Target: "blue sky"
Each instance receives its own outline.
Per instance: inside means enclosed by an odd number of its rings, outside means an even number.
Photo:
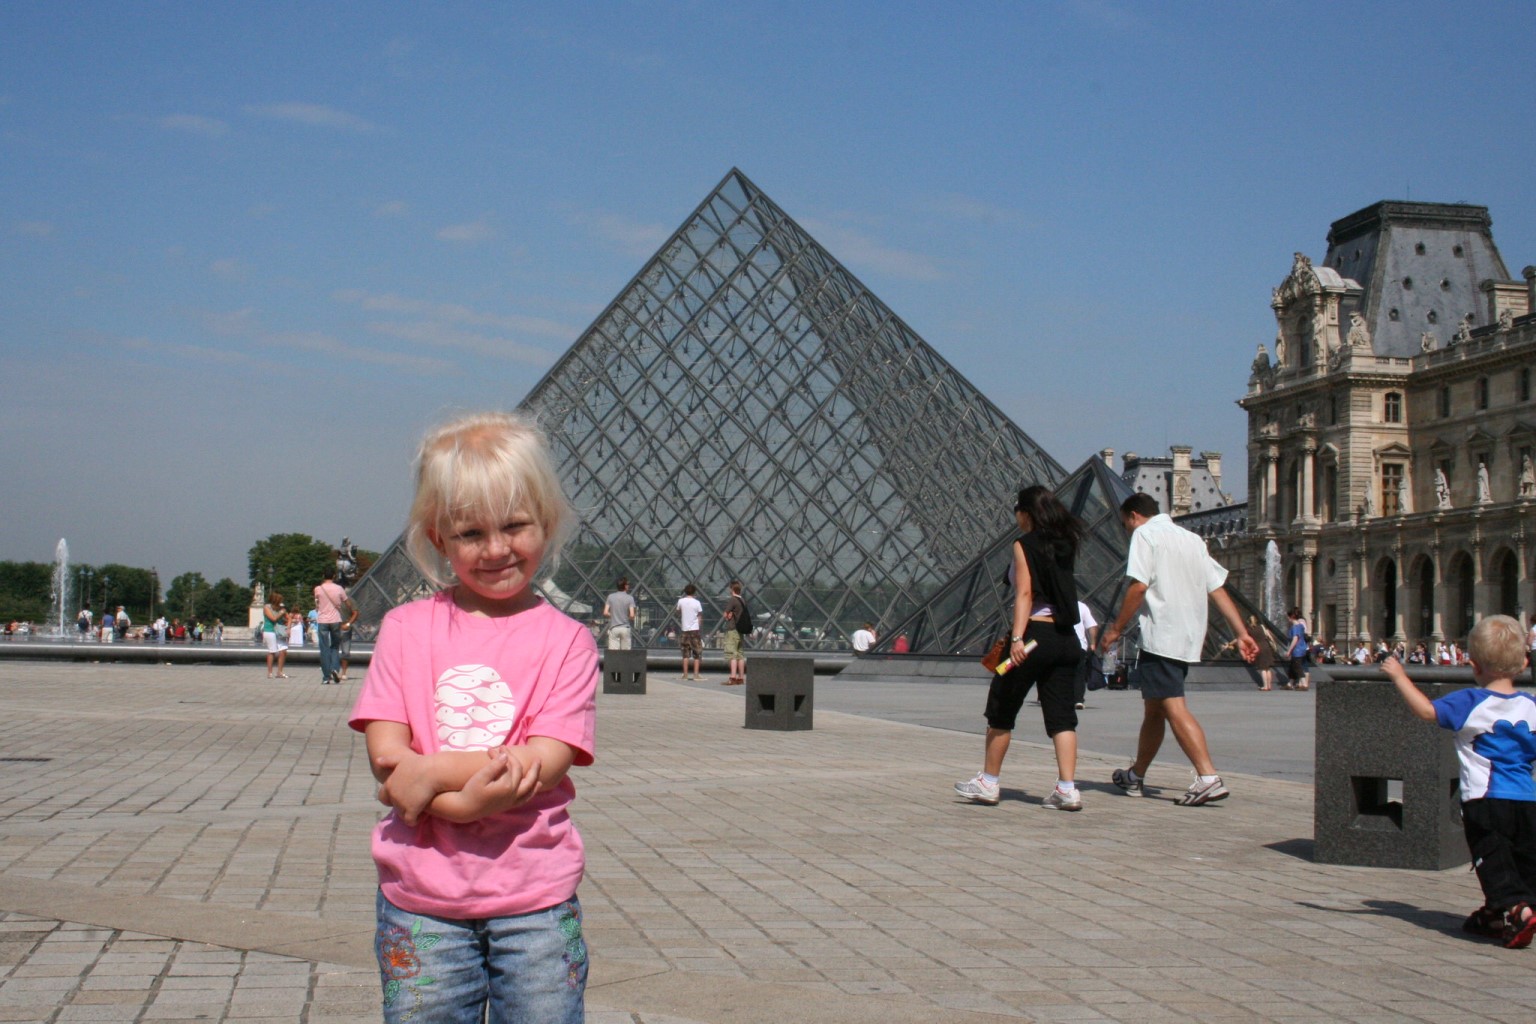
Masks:
[[[381,549],[399,532],[407,506],[409,452],[424,426],[457,409],[514,405],[731,166],[738,166],[1064,465],[1105,446],[1154,454],[1177,442],[1224,452],[1231,491],[1245,493],[1245,421],[1237,406],[1256,344],[1274,337],[1269,297],[1299,250],[1320,259],[1329,222],[1383,198],[1487,204],[1510,272],[1536,261],[1530,5],[1397,3],[615,3],[611,4],[33,3],[0,4],[0,558],[47,560],[62,535],[76,557],[243,578],[246,548],[268,532],[296,531]]]

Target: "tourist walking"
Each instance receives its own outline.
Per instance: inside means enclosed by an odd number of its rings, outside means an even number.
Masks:
[[[1143,796],[1143,780],[1169,729],[1195,769],[1197,779],[1177,801],[1183,806],[1198,806],[1230,795],[1210,758],[1203,729],[1185,702],[1185,681],[1189,665],[1199,660],[1207,630],[1208,602],[1214,603],[1229,623],[1244,661],[1253,662],[1260,651],[1224,586],[1228,571],[1212,559],[1202,538],[1175,524],[1159,507],[1155,499],[1143,492],[1128,497],[1121,505],[1122,522],[1131,535],[1127,571],[1130,581],[1117,619],[1101,634],[1100,649],[1109,649],[1139,615],[1141,650],[1133,681],[1142,691],[1144,713],[1135,760],[1128,768],[1113,771],[1113,780],[1128,796]]]
[[[1084,602],[1078,600],[1078,622],[1074,628],[1080,648],[1085,652],[1075,676],[1074,686],[1075,692],[1075,709],[1085,710],[1086,693],[1091,675],[1099,673],[1098,658],[1095,649],[1100,629],[1100,625],[1089,606]]]
[[[622,577],[615,582],[615,591],[606,598],[602,614],[608,619],[607,649],[612,650],[630,650],[632,645],[632,631],[636,616],[635,600],[629,593],[630,584],[627,577]]]
[[[120,641],[125,641],[129,639],[128,633],[131,626],[131,620],[123,605],[119,605],[114,619],[114,627],[116,638]]]
[[[750,612],[742,595],[742,583],[738,580],[732,580],[729,585],[730,595],[724,612],[722,626],[724,655],[728,663],[728,679],[722,685],[745,685],[746,662],[744,651],[744,639],[751,634],[753,627]]]
[[[282,595],[274,591],[269,596],[263,608],[263,616],[261,630],[267,651],[267,678],[290,678],[284,671],[288,647],[286,627],[286,613]],[[276,672],[274,676],[274,660]]]
[[[372,831],[372,852],[378,871],[376,953],[379,959],[386,1023],[516,1021],[579,1024],[589,963],[576,888],[584,873],[583,845],[567,809],[576,794],[567,770],[593,762],[598,653],[589,630],[542,599],[532,583],[573,519],[539,432],[515,414],[468,416],[429,432],[421,448],[406,547],[423,573],[444,590],[388,611],[349,725],[364,733],[371,765],[391,812]]]
[[[1075,680],[1083,652],[1075,631],[1080,616],[1074,574],[1076,553],[1085,529],[1046,486],[1037,485],[1020,490],[1013,513],[1021,535],[1013,543],[1007,581],[1014,593],[1007,660],[992,681],[985,707],[986,728],[983,767],[975,777],[955,784],[954,791],[976,803],[995,804],[1000,800],[999,777],[1019,712],[1031,688],[1037,687],[1045,730],[1052,743],[1057,765],[1057,782],[1042,804],[1051,810],[1078,811],[1083,806],[1075,782],[1077,748],[1075,698]]]
[[[1289,623],[1286,656],[1288,660],[1287,666],[1288,678],[1285,689],[1309,690],[1310,670],[1309,648],[1306,624],[1298,607],[1292,607],[1287,614]]]
[[[324,570],[322,583],[314,588],[317,641],[323,685],[335,683],[339,685],[341,676],[339,651],[343,629],[349,630],[358,617],[358,611],[344,588],[335,582],[337,571],[333,565]]]
[[[682,679],[690,679],[690,657],[693,666],[691,679],[701,680],[702,649],[701,632],[702,604],[696,597],[696,586],[691,583],[685,586],[683,596],[679,598],[676,607],[679,617],[680,634],[678,640],[682,661]]]
[[[86,640],[90,638],[92,627],[92,613],[88,603],[81,608],[77,618],[76,626],[81,640]]]
[[[1273,689],[1274,667],[1276,655],[1274,647],[1267,630],[1263,628],[1256,615],[1250,615],[1248,619],[1249,634],[1258,646],[1258,651],[1254,664],[1259,674],[1261,682],[1259,688],[1260,692],[1268,692]]]

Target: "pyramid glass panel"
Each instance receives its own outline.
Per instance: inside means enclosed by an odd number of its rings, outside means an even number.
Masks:
[[[1012,625],[1012,593],[1005,580],[1018,530],[1009,526],[987,548],[934,593],[933,599],[883,634],[873,653],[889,653],[897,635],[907,634],[912,654],[979,656]],[[1120,504],[1134,492],[1097,457],[1090,458],[1054,490],[1058,498],[1084,525],[1087,534],[1078,552],[1074,573],[1080,600],[1087,604],[1100,624],[1113,621],[1122,601],[1130,539],[1119,517]],[[1235,657],[1226,647],[1233,635],[1225,619],[1212,608],[1201,659],[1210,661],[1222,656]],[[1247,597],[1229,586],[1227,590],[1245,617],[1260,613]],[[1134,624],[1126,637],[1133,645],[1138,639]],[[1260,616],[1273,635],[1280,635]]]
[[[1064,470],[743,175],[733,169],[520,404],[542,425],[581,523],[544,592],[554,604],[590,621],[619,576],[629,577],[638,603],[637,643],[659,645],[678,626],[674,607],[685,583],[695,583],[706,609],[705,633],[717,625],[730,579],[741,578],[763,644],[839,650],[864,620],[890,622],[925,602],[1003,528],[1016,488],[1034,482],[1058,485]],[[404,550],[396,544],[372,572],[389,582],[373,588],[383,600],[412,591]]]

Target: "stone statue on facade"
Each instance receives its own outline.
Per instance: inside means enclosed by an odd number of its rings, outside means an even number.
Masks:
[[[1492,502],[1490,475],[1486,462],[1480,462],[1477,475],[1477,500],[1479,504],[1487,504]]]
[[[1521,497],[1536,497],[1536,470],[1529,455],[1523,455],[1519,481],[1519,492]]]
[[[1364,518],[1369,519],[1377,517],[1372,493],[1370,488],[1368,487],[1365,493],[1362,509]]]
[[[1284,369],[1286,364],[1287,346],[1283,332],[1277,331],[1275,342],[1275,363],[1277,368]]]
[[[1514,314],[1510,308],[1506,307],[1499,311],[1497,319],[1497,330],[1501,333],[1507,333],[1512,330]]]
[[[1467,343],[1471,340],[1471,320],[1465,317],[1459,324],[1451,344],[1456,345]]]
[[[1398,479],[1397,494],[1397,506],[1398,514],[1403,515],[1407,514],[1411,511],[1410,506],[1410,491],[1407,478],[1408,477],[1404,476]]]
[[[1438,347],[1438,340],[1433,332],[1425,331],[1421,335],[1421,352],[1426,353],[1435,351]]]
[[[1350,315],[1350,327],[1347,338],[1349,347],[1353,349],[1369,349],[1371,345],[1371,336],[1364,317],[1359,311],[1352,311]]]
[[[1435,491],[1438,509],[1442,510],[1451,509],[1450,488],[1444,470],[1437,468],[1435,472]]]
[[[357,577],[356,545],[351,542],[349,537],[344,537],[336,553],[337,584],[343,587],[349,587],[354,583]]]
[[[1258,343],[1257,352],[1251,365],[1251,374],[1261,376],[1267,374],[1271,368],[1271,364],[1268,350],[1264,343]]]

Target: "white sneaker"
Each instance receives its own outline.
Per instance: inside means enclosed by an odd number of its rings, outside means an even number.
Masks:
[[[1068,811],[1078,811],[1082,809],[1081,793],[1075,789],[1069,793],[1054,787],[1052,793],[1046,797],[1042,804],[1044,808]]]
[[[1000,787],[995,784],[988,785],[979,774],[973,778],[955,784],[954,789],[957,794],[974,802],[992,805],[999,803],[1000,799]]]

